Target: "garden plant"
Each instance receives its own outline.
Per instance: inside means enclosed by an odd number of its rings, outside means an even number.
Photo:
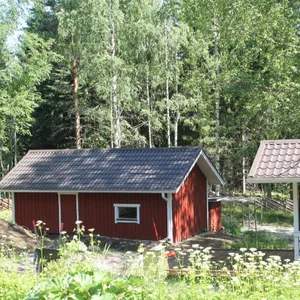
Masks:
[[[0,249],[0,299],[143,299],[229,299],[282,299],[298,299],[299,294],[298,287],[300,283],[300,262],[282,261],[280,257],[272,256],[266,259],[263,253],[254,248],[248,249],[242,247],[238,253],[230,253],[226,261],[212,262],[213,251],[209,248],[204,248],[197,244],[192,245],[189,249],[175,248],[175,253],[178,265],[174,270],[167,270],[165,253],[161,252],[157,254],[141,247],[135,252],[129,252],[124,257],[128,262],[127,268],[117,274],[109,273],[98,268],[93,262],[93,257],[102,254],[96,251],[95,238],[92,229],[88,232],[93,252],[81,251],[81,239],[84,233],[84,228],[80,222],[77,231],[72,239],[68,240],[64,232],[61,238],[60,257],[45,263],[42,273],[37,273],[32,263],[28,262],[27,253],[16,254],[12,242],[8,243],[5,236],[1,238]],[[141,256],[147,263],[143,266],[135,263]],[[37,222],[39,229],[46,224]],[[182,263],[187,256],[188,266]]]

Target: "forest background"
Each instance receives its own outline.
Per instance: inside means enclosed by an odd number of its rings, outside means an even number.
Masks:
[[[228,189],[245,189],[245,179],[261,139],[298,138],[300,133],[299,118],[300,114],[299,97],[300,92],[299,25],[299,1],[293,0],[87,0],[0,0],[0,175],[4,176],[29,149],[133,147],[163,147],[197,145],[203,147],[227,182]],[[7,42],[21,29],[18,43]]]

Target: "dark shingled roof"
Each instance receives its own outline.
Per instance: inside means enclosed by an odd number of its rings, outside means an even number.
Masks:
[[[19,163],[5,177],[0,183],[0,190],[7,191],[65,191],[130,192],[176,192],[179,188],[191,169],[201,156],[205,159],[207,158],[200,147],[180,147],[176,148],[143,148],[99,149],[65,150],[35,150],[29,151]],[[222,179],[208,161],[206,165],[203,162],[203,171],[205,175],[211,167],[209,176],[218,183],[223,183]]]
[[[261,141],[260,146],[257,153],[248,176],[248,182],[255,183],[282,182],[289,182],[300,181],[300,140],[294,139],[296,140],[269,140]]]

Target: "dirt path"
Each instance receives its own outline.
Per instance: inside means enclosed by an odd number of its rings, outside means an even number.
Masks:
[[[11,247],[15,249],[17,252],[28,251],[33,251],[35,247],[36,243],[36,240],[35,235],[30,232],[30,231],[23,228],[17,225],[14,225],[5,221],[1,219],[0,220],[0,239],[3,244],[3,246],[7,247]]]

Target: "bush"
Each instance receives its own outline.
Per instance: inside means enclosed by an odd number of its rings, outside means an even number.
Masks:
[[[235,235],[239,235],[241,232],[241,226],[240,222],[236,221],[230,221],[227,219],[222,219],[222,224],[225,229],[229,231],[229,233]]]

